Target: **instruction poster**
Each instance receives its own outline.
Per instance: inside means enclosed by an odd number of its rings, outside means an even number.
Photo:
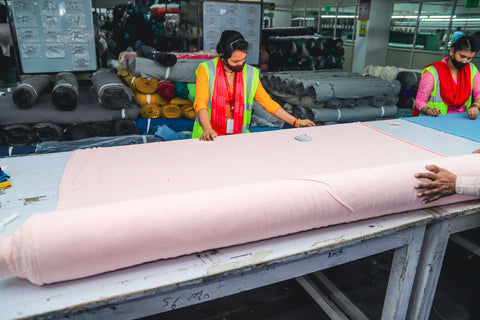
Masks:
[[[92,13],[91,2],[82,0],[39,0],[35,1],[25,0],[11,0],[14,24],[18,43],[19,55],[24,73],[34,73],[68,71],[81,71],[96,70],[96,55]]]
[[[256,3],[220,2],[211,2],[207,1],[203,3],[203,27],[204,31],[203,42],[203,46],[204,50],[212,50],[216,51],[216,47],[221,35],[224,30],[234,30],[238,31],[242,34],[249,45],[246,61],[248,64],[257,65],[259,64],[261,17],[261,5]]]

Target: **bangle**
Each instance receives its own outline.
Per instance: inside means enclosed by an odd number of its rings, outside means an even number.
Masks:
[[[472,103],[471,107],[478,107],[476,108],[480,109],[480,104],[478,103]]]
[[[299,128],[300,126],[301,119],[297,119],[299,120],[297,121],[295,127]]]
[[[293,122],[292,126],[295,127],[296,127],[296,124],[298,119],[296,117],[295,120]]]

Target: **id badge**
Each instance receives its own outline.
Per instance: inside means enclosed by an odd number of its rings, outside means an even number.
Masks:
[[[226,133],[228,134],[232,134],[233,132],[234,124],[234,120],[232,119],[228,119],[227,122]]]

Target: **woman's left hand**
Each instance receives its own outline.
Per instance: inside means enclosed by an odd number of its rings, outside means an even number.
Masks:
[[[306,119],[301,119],[297,120],[299,121],[299,127],[310,127],[315,126],[315,123],[310,120]]]
[[[475,106],[472,106],[467,110],[468,116],[471,120],[475,120],[478,116],[479,112],[479,108]]]

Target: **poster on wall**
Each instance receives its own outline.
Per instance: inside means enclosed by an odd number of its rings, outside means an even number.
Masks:
[[[41,0],[37,1],[23,0],[11,0],[13,19],[18,45],[18,51],[23,73],[35,73],[69,71],[85,71],[96,70],[97,66],[91,2],[82,0]]]
[[[221,34],[225,30],[234,30],[238,31],[242,34],[249,45],[246,61],[249,64],[255,65],[259,64],[260,40],[261,5],[256,3],[219,2],[213,2],[205,1],[203,4],[203,26],[204,30],[203,43],[204,50],[215,50]]]

